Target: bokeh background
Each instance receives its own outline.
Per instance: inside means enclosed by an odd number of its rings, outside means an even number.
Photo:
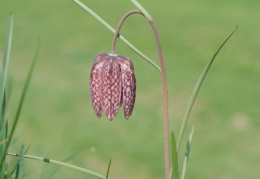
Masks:
[[[47,157],[64,161],[96,171],[105,175],[109,159],[112,159],[110,178],[130,179],[134,178],[151,179],[164,178],[162,88],[158,71],[135,53],[118,39],[115,52],[131,58],[134,64],[137,81],[137,95],[134,111],[129,120],[125,120],[121,109],[116,118],[111,122],[106,117],[96,118],[90,101],[88,85],[90,72],[95,56],[100,53],[110,52],[113,34],[71,0],[0,0],[0,56],[3,56],[7,25],[10,12],[14,14],[14,30],[12,52],[10,62],[8,85],[12,92],[9,97],[8,110],[9,120],[11,124],[28,70],[35,52],[39,36],[41,40],[40,53],[21,116],[10,151],[18,153],[21,145],[30,146],[28,154]],[[160,34],[164,53],[168,79],[169,100],[170,130],[175,132],[177,138],[186,105],[194,85],[202,69],[229,33],[238,25],[238,29],[217,57],[203,85],[190,117],[180,152],[180,167],[182,164],[187,137],[194,124],[195,128],[187,171],[187,178],[198,179],[206,178],[217,179],[221,178],[232,179],[259,178],[260,154],[260,91],[259,73],[260,41],[260,0],[220,0],[216,1],[200,0],[173,1],[169,0],[156,1],[141,0],[139,1],[150,13],[154,19]],[[135,14],[124,23],[121,33],[133,44],[158,63],[157,51],[152,31],[146,19]],[[115,28],[124,13],[135,8],[131,1],[113,0],[105,0],[97,1],[81,0]],[[37,161],[25,160],[25,178],[94,178],[66,168],[60,168]]]

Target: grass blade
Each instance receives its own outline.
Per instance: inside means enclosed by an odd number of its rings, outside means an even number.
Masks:
[[[24,146],[22,145],[20,152],[17,166],[16,175],[15,179],[22,179],[23,173],[23,164],[24,156],[23,158],[24,154]]]
[[[60,168],[60,167],[56,165],[52,165],[52,166],[45,167],[44,169],[41,169],[39,173],[35,176],[33,177],[36,178],[51,178],[53,174],[54,175]],[[83,150],[84,151],[75,152],[75,153],[69,156],[62,160],[63,162],[67,162],[71,160],[82,153],[83,152],[85,151]],[[45,173],[48,173],[47,177],[43,177],[44,172]]]
[[[51,159],[47,158],[40,157],[36,156],[28,155],[24,155],[24,158],[35,160],[41,161],[52,164],[68,168],[81,172],[85,173],[98,178],[101,179],[105,179],[106,177],[98,173],[91,170],[74,165],[67,163]],[[12,156],[18,157],[18,154],[12,153],[7,153],[7,155]]]
[[[1,71],[0,84],[0,116],[2,119],[2,113],[4,97],[5,90],[6,84],[7,74],[9,61],[10,57],[11,49],[12,40],[13,28],[13,16],[11,12],[9,19],[7,31],[7,35],[6,40],[4,54],[2,67]]]
[[[172,160],[172,172],[171,176],[172,174],[171,178],[173,179],[177,179],[179,178],[178,167],[178,157],[176,147],[176,143],[175,139],[174,132],[171,133],[172,145],[172,154],[171,152]]]
[[[189,138],[187,142],[185,156],[183,166],[182,174],[181,179],[184,179],[185,177],[185,176],[187,165],[188,160],[190,152],[191,144],[192,139],[194,131],[194,125],[190,134]]]
[[[111,159],[110,159],[107,171],[106,178],[107,179],[108,179],[109,174],[110,170],[111,163]]]
[[[151,15],[145,10],[141,4],[138,4],[140,3],[135,0],[131,0],[131,1],[144,15],[149,21],[152,19]]]
[[[0,140],[1,144],[0,147],[0,178],[4,178],[5,172],[5,167],[4,160],[8,141],[7,140],[7,121],[5,117],[5,109],[6,105],[5,100],[5,95],[6,83],[8,67],[10,57],[12,40],[13,28],[13,16],[11,12],[9,19],[7,30],[7,34],[6,38],[4,54],[1,72],[0,81]]]
[[[177,146],[177,152],[179,152],[179,150],[182,139],[187,122],[192,109],[193,105],[195,101],[201,86],[212,64],[217,55],[222,48],[229,39],[233,34],[236,31],[237,27],[237,25],[235,28],[228,36],[220,46],[211,59],[210,59],[208,63],[200,75],[198,80],[193,90],[188,103],[183,119],[181,127],[179,134],[179,136]]]
[[[38,43],[35,55],[34,56],[32,63],[27,76],[23,90],[20,98],[18,106],[14,120],[14,122],[11,129],[8,139],[7,144],[5,150],[1,159],[0,167],[1,167],[4,160],[4,157],[10,144],[12,140],[15,129],[19,120],[21,110],[23,106],[24,101],[29,84],[37,59],[39,51],[40,42],[38,40]]]
[[[0,142],[1,140],[0,147],[0,154],[1,158],[4,157],[4,152],[6,147],[7,139],[7,121],[4,116],[0,122]],[[5,174],[5,169],[6,167],[4,161],[3,162],[3,163],[0,169],[0,178],[4,178]]]
[[[5,116],[6,102],[5,94],[2,102],[3,106],[2,104],[2,116],[0,122],[0,154],[1,158],[4,153],[6,147],[7,137],[7,121]],[[6,167],[4,163],[0,169],[0,178],[4,178],[5,174],[5,169]]]
[[[78,0],[72,0],[77,4],[92,16],[102,24],[114,34],[117,31],[105,21],[102,18],[89,8],[80,1]],[[154,66],[155,68],[161,72],[161,68],[153,61],[139,50],[126,39],[121,35],[119,35],[119,38],[128,46],[134,51],[148,62]]]

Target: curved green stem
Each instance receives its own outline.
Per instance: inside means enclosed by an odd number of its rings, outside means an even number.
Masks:
[[[133,14],[137,13],[142,14],[139,10],[133,10],[128,12],[121,18],[120,22],[119,22],[115,33],[114,36],[112,44],[112,48],[111,53],[114,54],[115,54],[115,46],[117,38],[120,37],[119,31],[120,31],[122,25],[126,18],[132,14]]]
[[[72,0],[87,12],[91,15],[102,24],[114,34],[115,34],[116,30],[112,27],[105,21],[93,11],[81,2],[78,0]],[[121,35],[118,37],[128,46],[134,51],[148,62],[154,66],[157,70],[161,72],[161,70],[159,66],[148,57],[139,50],[133,45],[125,38]]]
[[[23,155],[24,158],[29,159],[41,161],[48,163],[53,164],[64,167],[68,168],[85,173],[96,177],[101,179],[105,179],[107,177],[100,174],[90,170],[78,166],[63,162],[47,158],[40,157],[36,156],[28,155]],[[19,155],[15,153],[8,152],[7,155],[17,157],[19,157]]]

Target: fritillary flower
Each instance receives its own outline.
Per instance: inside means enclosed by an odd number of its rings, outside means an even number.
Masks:
[[[117,114],[121,105],[123,104],[124,110],[124,115],[127,120],[132,113],[135,101],[136,85],[136,81],[134,73],[134,68],[132,63],[130,59],[126,57],[120,55],[105,53],[98,55],[95,59],[91,72],[89,86],[90,90],[90,94],[93,107],[98,118],[100,118],[102,114],[102,110],[105,113],[108,119],[112,120]]]

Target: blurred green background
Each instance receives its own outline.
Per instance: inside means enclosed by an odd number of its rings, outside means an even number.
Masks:
[[[109,160],[112,157],[111,178],[130,179],[134,178],[151,179],[164,178],[162,89],[159,72],[136,54],[118,39],[115,52],[131,58],[134,64],[137,81],[137,95],[134,111],[129,120],[125,120],[121,109],[116,118],[111,122],[104,117],[97,119],[91,105],[88,86],[90,72],[95,56],[100,53],[110,52],[113,34],[109,31],[72,1],[56,0],[0,0],[0,55],[2,60],[9,12],[14,12],[14,32],[8,84],[12,92],[9,97],[8,114],[11,125],[24,82],[36,48],[38,36],[42,39],[40,53],[21,116],[10,151],[18,152],[22,144],[30,147],[28,154],[63,160],[71,156],[68,162],[105,174]],[[180,165],[181,167],[187,138],[193,124],[195,128],[187,172],[187,178],[197,179],[206,178],[214,179],[225,178],[232,179],[259,178],[260,154],[260,114],[259,110],[260,100],[259,66],[260,48],[260,24],[259,19],[260,0],[221,0],[217,1],[199,0],[176,1],[166,0],[159,1],[142,0],[138,1],[151,13],[160,32],[168,78],[170,130],[175,132],[177,137],[182,119],[189,96],[198,77],[205,65],[228,34],[238,25],[238,29],[217,57],[203,85],[190,117],[180,152]],[[134,15],[126,21],[121,32],[129,41],[158,63],[157,52],[152,31],[148,22],[142,16]],[[124,13],[135,8],[130,1],[114,0],[91,1],[81,0],[115,28]],[[94,178],[69,169],[55,167],[38,161],[25,160],[25,178]]]

